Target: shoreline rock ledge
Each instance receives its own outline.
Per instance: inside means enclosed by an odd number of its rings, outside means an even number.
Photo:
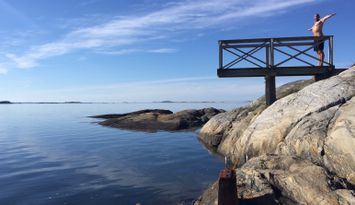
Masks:
[[[99,122],[100,125],[123,129],[151,132],[155,132],[160,130],[165,131],[174,131],[191,129],[195,128],[200,127],[204,124],[211,118],[217,114],[224,112],[224,110],[212,108],[206,108],[202,109],[194,109],[184,110],[174,113],[170,110],[154,109],[149,109],[133,112],[122,114],[112,114],[92,116],[90,117],[97,118],[101,118],[106,120]]]
[[[199,137],[207,146],[211,147],[221,154],[228,156],[236,167],[238,196],[241,200],[241,204],[266,204],[349,205],[355,205],[355,66],[354,66],[336,76],[310,84],[291,94],[280,96],[277,101],[267,108],[259,99],[247,106],[216,115],[202,127]],[[199,197],[195,205],[208,205],[217,204],[218,183],[215,183]]]

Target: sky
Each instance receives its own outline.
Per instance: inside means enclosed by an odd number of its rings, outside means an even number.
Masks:
[[[355,62],[355,26],[352,26],[354,18],[355,1],[351,0],[184,0],[177,1],[161,0],[78,0],[74,1],[68,0],[57,1],[39,0],[28,1],[22,0],[0,0],[0,100],[8,100],[16,102],[41,101],[70,101],[115,102],[130,101],[141,102],[167,100],[182,101],[238,101],[251,100],[263,94],[264,90],[264,78],[218,78],[216,72],[218,65],[218,40],[227,39],[262,38],[293,36],[311,36],[307,29],[312,26],[314,13],[318,13],[322,16],[336,12],[336,16],[326,22],[324,29],[325,34],[334,35],[334,60],[336,67],[347,67]],[[305,77],[279,77],[277,81],[277,86]]]

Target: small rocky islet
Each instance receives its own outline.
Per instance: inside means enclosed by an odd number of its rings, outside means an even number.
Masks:
[[[193,109],[185,110],[174,113],[170,110],[154,109],[149,109],[133,112],[122,114],[112,114],[92,116],[92,117],[106,119],[98,124],[100,125],[117,128],[124,129],[140,131],[153,132],[160,131],[175,131],[192,129],[200,127],[204,124],[210,119],[217,114],[221,113],[226,111],[221,109],[209,108],[203,109]]]

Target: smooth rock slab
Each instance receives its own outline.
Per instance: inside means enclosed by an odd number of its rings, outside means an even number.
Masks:
[[[298,204],[316,205],[320,204],[329,205],[337,205],[338,201],[335,193],[332,191],[327,183],[327,177],[325,169],[319,166],[317,166],[307,160],[303,160],[289,156],[269,155],[264,155],[252,159],[243,165],[243,168],[247,168],[254,169],[259,172],[264,174],[266,179],[270,184],[281,192],[281,199],[285,198]]]
[[[336,115],[337,116],[332,126],[331,130],[329,130],[328,136],[325,143],[325,155],[326,167],[337,174],[340,177],[347,179],[348,182],[355,185],[355,96],[352,99],[342,106],[339,109]]]
[[[293,127],[283,142],[279,144],[278,153],[280,154],[300,157],[300,158],[309,160],[318,165],[323,165],[324,147],[325,140],[327,136],[328,127],[331,121],[339,107],[340,106],[335,106],[321,112],[315,112],[301,119],[302,120]]]
[[[229,152],[231,145],[235,144],[244,131],[255,118],[267,107],[265,103],[265,97],[261,97],[248,105],[243,107],[237,108],[233,110],[223,113],[219,114],[214,117],[204,125],[200,132],[199,138],[209,147],[216,149],[217,147],[219,153],[227,155]],[[282,98],[290,94],[298,91],[305,87],[313,82],[313,80],[302,80],[288,83],[277,88],[277,99]]]
[[[354,205],[355,203],[355,191],[353,190],[340,189],[336,190],[336,193],[338,197],[339,203],[341,205]]]
[[[262,112],[246,129],[236,143],[229,145],[229,154],[234,161],[242,164],[246,159],[264,154],[275,154],[279,144],[282,143],[293,127],[297,125],[302,119],[315,112],[321,112],[337,105],[341,105],[352,98],[355,94],[355,66],[343,72],[337,76],[332,77],[328,79],[316,82],[304,88],[298,92],[289,95],[277,101]]]

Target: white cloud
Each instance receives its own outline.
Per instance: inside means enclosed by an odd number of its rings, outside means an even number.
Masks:
[[[167,48],[162,48],[158,49],[153,49],[147,51],[150,53],[173,53],[177,52],[177,49]]]
[[[157,49],[129,49],[113,50],[109,50],[99,51],[96,53],[111,55],[122,55],[136,53],[161,53],[159,54],[168,53],[173,53],[177,52],[177,49],[169,48],[161,48]]]
[[[51,57],[65,54],[80,49],[97,49],[118,48],[117,54],[137,52],[136,48],[124,49],[122,47],[134,44],[142,41],[147,42],[159,39],[163,39],[178,32],[182,32],[221,26],[227,23],[235,22],[245,17],[272,15],[297,5],[301,5],[306,3],[315,2],[315,0],[291,0],[287,1],[281,0],[256,0],[252,1],[242,0],[187,0],[177,3],[171,3],[157,11],[155,11],[139,16],[134,16],[116,17],[109,21],[99,25],[77,29],[70,32],[61,39],[56,41],[32,47],[22,55],[9,53],[5,56],[16,63],[17,67],[22,68],[26,68],[35,67],[39,61]],[[148,52],[163,53],[174,52],[174,50],[164,49],[148,50]]]

